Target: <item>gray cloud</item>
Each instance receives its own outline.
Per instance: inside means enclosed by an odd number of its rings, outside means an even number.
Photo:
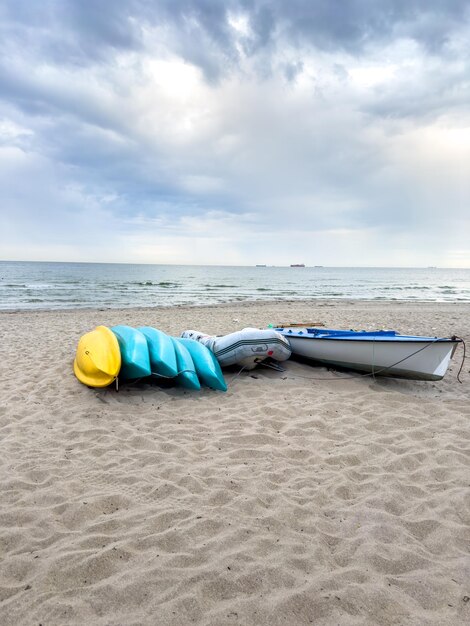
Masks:
[[[328,255],[337,240],[339,263],[360,262],[367,240],[373,264],[384,250],[408,241],[412,231],[424,258],[439,232],[445,250],[464,248],[470,190],[463,162],[470,157],[469,28],[468,2],[368,1],[341,2],[218,0],[117,0],[104,4],[82,0],[45,0],[41,3],[7,0],[0,10],[0,163],[9,165],[0,181],[3,240],[26,250],[32,238],[44,247],[61,241],[70,246],[94,224],[91,248],[106,233],[110,251],[119,246],[129,260],[142,259],[135,249],[152,249],[151,243],[197,238],[205,228],[231,230],[234,258],[246,259],[248,243],[258,231],[267,250],[277,241],[294,252],[302,245],[307,255],[314,243]],[[443,236],[443,219],[459,223],[459,232]],[[344,238],[352,242],[346,256]]]
[[[115,0],[104,5],[93,0],[47,0],[34,4],[27,0],[5,0],[2,18],[4,38],[12,39],[18,45],[31,45],[55,63],[84,63],[104,60],[118,50],[140,50],[144,45],[143,28],[150,27],[174,28],[175,34],[173,45],[187,60],[200,66],[211,75],[216,65],[221,75],[227,68],[227,61],[236,62],[239,56],[236,35],[226,19],[230,15],[246,15],[250,24],[250,33],[242,42],[243,51],[250,56],[266,48],[275,48],[279,40],[301,50],[306,46],[330,51],[342,49],[357,55],[370,45],[399,37],[412,38],[432,52],[440,52],[450,43],[454,30],[469,18],[469,6],[467,0],[456,0],[450,3],[445,0],[385,0],[379,3],[374,0],[316,0],[293,0],[287,3],[282,0],[230,0],[223,2],[216,0]]]
[[[26,0],[7,0],[4,4],[1,25],[4,45],[10,43],[18,49],[28,50],[39,59],[59,64],[86,65],[92,61],[104,61],[112,58],[112,54],[119,50],[139,49],[141,36],[139,20],[131,19],[134,14],[138,16],[141,10],[139,1],[114,0],[106,5],[88,0],[44,0],[44,2],[30,2]]]

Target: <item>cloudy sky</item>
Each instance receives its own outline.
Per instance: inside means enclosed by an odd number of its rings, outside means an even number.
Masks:
[[[454,0],[3,0],[0,4],[0,259],[206,264],[290,264],[470,267],[470,2]]]

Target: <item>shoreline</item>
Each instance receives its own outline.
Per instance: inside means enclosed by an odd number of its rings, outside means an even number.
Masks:
[[[283,373],[258,366],[254,371],[225,370],[227,393],[140,384],[94,390],[81,385],[73,375],[72,362],[79,337],[98,324],[152,325],[174,335],[190,328],[221,335],[246,327],[299,320],[346,328],[392,328],[406,334],[458,335],[470,339],[470,303],[430,303],[325,299],[321,301],[234,302],[218,305],[141,308],[0,312],[4,377],[0,407],[2,509],[0,531],[3,560],[0,566],[0,622],[8,626],[25,623],[106,625],[110,623],[230,625],[236,623],[270,625],[315,623],[323,626],[360,624],[458,626],[470,620],[468,573],[468,477],[470,469],[470,367],[467,359],[458,384],[456,377],[462,353],[456,354],[443,381],[433,382],[342,375],[334,370],[290,360],[283,363]]]
[[[122,306],[104,307],[100,306],[49,308],[22,308],[0,309],[0,314],[33,313],[59,313],[63,312],[76,313],[87,311],[113,312],[118,311],[142,311],[178,309],[225,308],[236,306],[251,307],[295,305],[300,306],[333,306],[337,304],[350,305],[362,304],[375,306],[386,305],[399,305],[420,306],[424,305],[449,306],[470,306],[470,300],[436,300],[414,299],[392,299],[378,298],[374,299],[360,298],[317,298],[313,299],[269,299],[247,300],[231,300],[219,303],[203,303],[199,304],[191,303],[163,305],[155,304],[151,306]]]

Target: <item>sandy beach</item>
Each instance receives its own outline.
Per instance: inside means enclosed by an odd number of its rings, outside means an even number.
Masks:
[[[289,360],[283,373],[261,367],[251,372],[226,371],[228,393],[140,385],[97,391],[81,385],[73,375],[72,362],[79,337],[99,324],[151,325],[173,335],[191,327],[214,335],[289,321],[309,321],[330,327],[365,329],[392,328],[403,333],[464,337],[470,346],[470,304],[337,301],[309,302],[245,303],[206,307],[1,313],[0,484],[0,622],[2,626],[33,625],[250,625],[457,625],[470,623],[470,360],[466,360],[458,383],[456,376],[464,353],[460,346],[442,382],[416,382],[340,373]]]

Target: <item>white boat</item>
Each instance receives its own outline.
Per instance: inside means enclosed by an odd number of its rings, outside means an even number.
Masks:
[[[289,358],[291,354],[291,348],[288,340],[279,333],[273,329],[247,328],[224,336],[211,336],[196,330],[184,330],[181,337],[195,340],[201,343],[211,350],[222,367],[238,364],[249,370],[254,368],[259,363],[269,357],[277,361],[283,361]]]
[[[369,332],[363,331],[331,330],[320,328],[289,328],[285,327],[275,329],[289,340],[293,354],[324,364],[361,371],[373,375],[406,378],[418,380],[441,380],[445,374],[457,346],[462,340],[455,337],[445,338],[401,335],[394,331],[379,331]]]

